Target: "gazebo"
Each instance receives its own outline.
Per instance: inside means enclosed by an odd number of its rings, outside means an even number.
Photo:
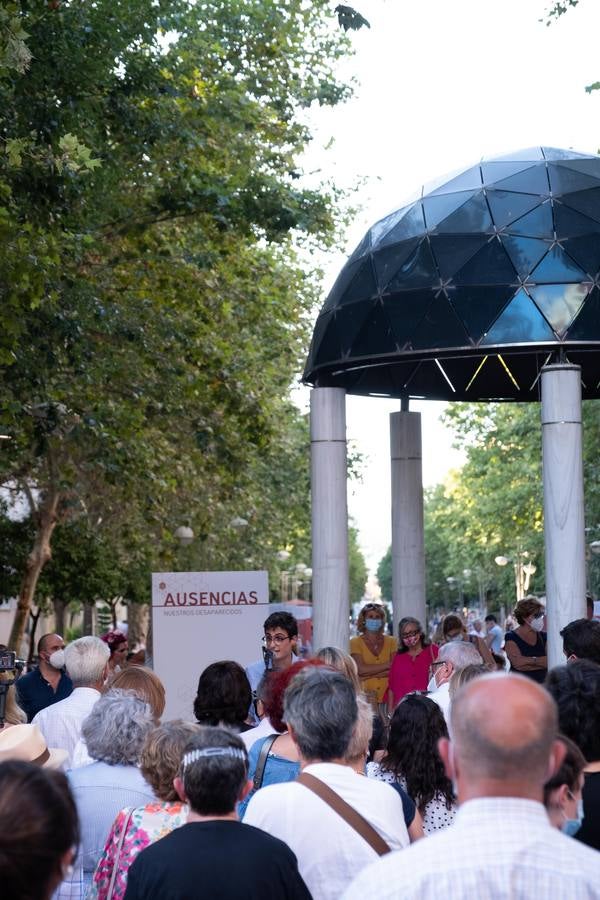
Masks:
[[[585,614],[585,548],[581,446],[581,399],[600,395],[600,157],[553,148],[536,147],[481,162],[420,192],[414,200],[373,225],[345,264],[318,316],[303,379],[313,386],[311,405],[313,524],[313,586],[316,644],[347,641],[347,519],[345,469],[345,393],[399,398],[400,411],[391,415],[392,537],[394,624],[406,613],[424,617],[425,606],[420,415],[409,410],[410,399],[528,402],[541,399],[546,557],[550,664],[560,659],[559,631],[566,622]]]

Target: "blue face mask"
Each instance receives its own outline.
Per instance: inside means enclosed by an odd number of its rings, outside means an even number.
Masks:
[[[574,836],[580,829],[584,818],[583,803],[581,799],[577,801],[577,817],[573,819],[566,818],[561,828],[561,831],[568,836]]]
[[[382,620],[378,619],[366,619],[365,624],[366,630],[370,632],[377,632],[381,630],[383,626]]]

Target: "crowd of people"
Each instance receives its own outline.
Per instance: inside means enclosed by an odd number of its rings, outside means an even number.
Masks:
[[[547,671],[543,606],[532,597],[517,603],[515,629],[504,634],[493,615],[471,633],[458,614],[447,615],[432,639],[413,616],[400,619],[397,638],[385,633],[385,607],[374,603],[363,606],[349,650],[326,646],[307,660],[296,656],[297,621],[287,612],[272,613],[264,623],[264,659],[246,669],[232,660],[217,661],[201,672],[189,720],[164,721],[165,689],[151,669],[128,663],[123,635],[78,638],[66,646],[58,634],[43,635],[38,644],[38,667],[17,680],[0,734],[0,882],[7,897],[25,900],[173,898],[311,898],[315,900],[447,896],[451,898],[600,898],[600,622],[581,618],[562,630],[565,664]]]

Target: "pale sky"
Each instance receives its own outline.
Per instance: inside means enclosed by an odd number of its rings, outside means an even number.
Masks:
[[[357,53],[340,68],[343,76],[359,81],[354,98],[345,106],[316,113],[310,121],[316,138],[305,165],[346,188],[365,180],[354,201],[362,208],[347,233],[345,252],[332,254],[323,263],[326,273],[325,296],[349,254],[370,225],[401,205],[422,185],[452,170],[465,168],[482,158],[536,145],[554,146],[595,153],[600,145],[600,94],[585,94],[585,86],[600,79],[600,56],[597,49],[600,30],[600,4],[591,0],[580,0],[579,5],[549,27],[539,21],[550,4],[544,0],[418,0],[412,3],[395,0],[357,0],[353,4],[372,24],[351,37]],[[349,510],[359,528],[361,546],[372,571],[390,544],[389,412],[399,409],[399,403],[376,398],[347,398],[348,436],[366,457],[362,484],[350,487]],[[460,465],[460,456],[451,449],[451,437],[438,422],[443,403],[414,402],[411,408],[422,412],[424,485],[440,482],[450,467]]]

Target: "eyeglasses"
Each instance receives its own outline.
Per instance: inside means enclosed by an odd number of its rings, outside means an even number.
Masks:
[[[412,630],[414,631],[405,632],[401,634],[402,639],[415,637],[420,635],[420,631],[418,630]]]
[[[268,635],[268,634],[263,637],[263,643],[266,645],[273,643],[277,645],[281,645],[283,643],[287,640],[290,640],[290,637],[286,635],[282,635],[278,634],[274,635]]]
[[[372,610],[383,611],[383,608],[381,604],[373,603],[367,603],[362,607],[361,612],[363,611]]]
[[[434,662],[430,664],[429,671],[430,675],[434,673],[437,667],[442,666],[447,664],[444,660],[439,660]]]

